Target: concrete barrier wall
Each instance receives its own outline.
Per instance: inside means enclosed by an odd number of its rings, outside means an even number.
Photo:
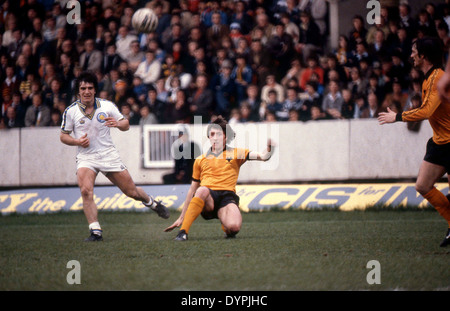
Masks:
[[[409,131],[404,122],[381,126],[374,120],[358,120],[338,121],[330,121],[268,123],[254,124],[240,124],[233,126],[237,134],[234,146],[262,150],[268,137],[272,137],[277,143],[276,153],[268,163],[250,162],[242,166],[239,183],[249,183],[328,181],[341,181],[361,179],[402,179],[415,177],[424,154],[426,142],[433,135],[429,124],[425,121],[418,133]],[[59,139],[59,128],[32,129],[28,128],[0,131],[0,186],[59,186],[76,185],[75,162],[76,148],[62,144]],[[169,173],[172,169],[145,169],[142,165],[142,135],[140,126],[132,126],[128,132],[112,131],[113,139],[136,184],[160,184],[163,174]],[[202,146],[204,151],[208,146],[204,127],[191,138]],[[111,184],[101,173],[97,180],[97,184]]]

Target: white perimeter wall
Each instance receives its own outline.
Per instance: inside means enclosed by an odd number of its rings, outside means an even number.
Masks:
[[[269,162],[248,162],[241,169],[239,183],[248,183],[329,181],[342,181],[358,179],[403,179],[416,177],[418,169],[423,157],[427,140],[433,135],[428,122],[424,121],[418,133],[409,131],[405,122],[379,126],[376,120],[366,120],[324,121],[243,124],[233,126],[237,134],[234,146],[257,150],[262,150],[268,137],[272,137],[278,145],[276,152]],[[37,129],[26,128],[0,131],[0,186],[53,186],[76,185],[75,164],[76,148],[62,144],[59,139],[59,127]],[[143,169],[142,164],[142,133],[138,125],[125,132],[112,130],[113,139],[136,184],[161,184],[162,175],[171,171],[171,169]],[[198,142],[204,150],[208,148],[208,143],[205,137],[205,128],[190,126],[191,138]],[[101,173],[96,184],[111,184]]]

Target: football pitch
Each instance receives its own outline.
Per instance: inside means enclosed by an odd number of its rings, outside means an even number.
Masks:
[[[373,210],[346,212],[332,210],[251,212],[243,214],[243,227],[236,239],[224,239],[218,220],[206,221],[200,217],[193,225],[187,242],[172,241],[177,232],[165,233],[164,228],[172,223],[179,214],[173,211],[170,220],[159,219],[154,212],[100,212],[99,216],[104,232],[104,241],[95,243],[82,242],[89,234],[83,213],[78,212],[37,215],[12,215],[0,217],[0,290],[51,291],[93,290],[156,291],[322,291],[348,290],[352,291],[403,290],[450,290],[450,248],[438,247],[447,229],[445,221],[433,210]],[[79,262],[79,285],[69,281],[74,266],[67,265],[73,260]],[[376,261],[377,265],[369,265],[369,261]]]

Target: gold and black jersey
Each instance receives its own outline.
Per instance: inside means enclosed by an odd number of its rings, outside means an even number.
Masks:
[[[230,148],[228,147],[219,154],[215,154],[210,151],[200,156],[195,160],[193,168],[193,173],[192,177],[194,181],[200,182],[200,186],[204,186],[214,190],[226,190],[236,192],[236,186],[239,174],[240,167],[248,160],[249,154],[249,150],[240,148]]]
[[[397,115],[397,120],[408,121],[419,121],[428,119],[433,130],[433,136],[432,138],[435,143],[439,145],[450,143],[450,103],[442,103],[439,96],[437,88],[437,83],[444,73],[444,71],[440,68],[434,67],[428,71],[422,85],[422,103],[420,107],[415,109],[409,110]]]

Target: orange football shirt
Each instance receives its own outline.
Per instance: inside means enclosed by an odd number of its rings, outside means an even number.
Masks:
[[[401,113],[402,121],[418,121],[428,119],[433,131],[433,141],[439,145],[450,143],[450,103],[442,103],[439,97],[438,91],[436,87],[437,83],[444,73],[443,69],[437,68],[432,68],[426,75],[422,85],[422,102],[421,107]]]
[[[248,159],[250,151],[248,149],[238,148],[231,148],[227,147],[224,151],[217,155],[212,153],[211,151],[198,157],[195,161],[193,167],[193,173],[192,177],[194,181],[199,181],[201,186],[207,187],[213,190],[226,190],[236,192],[235,188],[237,183],[240,168]]]

